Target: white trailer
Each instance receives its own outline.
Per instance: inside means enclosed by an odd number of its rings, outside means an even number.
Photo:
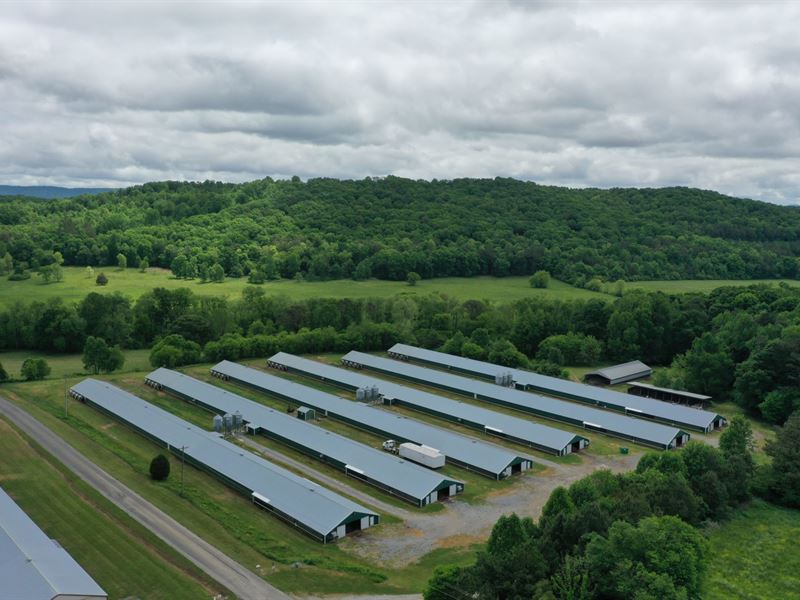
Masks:
[[[445,455],[436,449],[428,446],[407,442],[399,445],[399,455],[406,459],[423,465],[433,469],[442,468],[445,464]]]

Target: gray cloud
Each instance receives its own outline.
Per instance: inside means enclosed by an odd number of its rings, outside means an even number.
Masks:
[[[545,183],[579,186],[694,186],[782,203],[798,203],[800,145],[800,40],[796,33],[800,6],[790,3],[551,3],[547,2],[403,3],[53,3],[0,4],[0,181],[14,184],[123,185],[158,179],[216,179],[240,181],[266,176],[353,177],[391,173],[416,178],[515,176]]]

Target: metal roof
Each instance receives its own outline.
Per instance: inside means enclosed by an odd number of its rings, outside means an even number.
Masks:
[[[595,376],[607,379],[613,385],[641,377],[645,377],[652,374],[652,369],[640,361],[636,360],[621,364],[602,368],[585,374],[585,377]]]
[[[380,368],[417,381],[431,382],[435,385],[443,386],[521,410],[560,420],[565,419],[579,424],[588,429],[601,429],[613,435],[631,438],[664,447],[672,445],[675,439],[683,433],[677,428],[639,419],[635,419],[615,412],[602,410],[575,403],[542,396],[407,363],[360,353],[350,352],[343,359],[374,368]]]
[[[632,413],[637,413],[677,425],[707,431],[721,418],[719,414],[691,407],[671,404],[656,400],[587,385],[518,369],[514,369],[490,363],[402,344],[395,344],[388,352],[443,367],[451,368],[485,377],[493,378],[499,374],[511,372],[514,380],[520,387],[529,388],[548,394],[577,400]]]
[[[435,413],[470,423],[478,424],[494,435],[506,435],[538,447],[560,454],[564,453],[573,443],[587,439],[578,434],[535,423],[528,420],[494,411],[467,403],[380,379],[367,377],[370,385],[377,385],[382,396],[399,400],[416,409]],[[350,361],[398,374],[395,364],[402,368],[409,365],[385,359],[369,360],[377,357],[354,351],[343,357],[343,361]],[[341,370],[340,376],[342,383],[349,380],[351,371]],[[269,360],[281,363],[287,360],[284,354],[279,354]],[[416,380],[424,383],[438,383],[429,377]],[[438,376],[440,372],[433,372],[434,376]]]
[[[226,441],[218,434],[201,429],[160,408],[110,384],[92,379],[86,379],[71,388],[73,392],[173,449],[185,448],[185,456],[203,465],[249,491],[266,499],[278,511],[294,519],[326,539],[341,524],[366,516],[377,517],[376,513],[314,483]]]
[[[48,600],[61,596],[87,598],[107,598],[107,594],[59,544],[47,536],[10,497],[4,490],[0,489],[0,587],[0,597],[16,600]]]
[[[147,375],[147,380],[154,382],[166,389],[187,397],[221,414],[238,412],[246,422],[256,429],[275,433],[317,453],[334,459],[359,474],[416,499],[421,502],[435,491],[456,484],[463,486],[463,482],[448,479],[428,469],[324,429],[210,384],[169,369],[160,368]],[[280,387],[288,382],[284,379],[267,374],[273,381],[272,385]]]
[[[313,407],[322,412],[360,425],[388,436],[436,448],[449,458],[488,473],[498,476],[513,464],[530,459],[493,445],[365,404],[353,401],[281,378],[277,378],[261,371],[228,361],[223,361],[212,367],[212,371],[247,384],[259,390],[269,393],[276,392],[301,404]],[[329,379],[338,371],[351,372],[302,358],[284,355],[293,359],[293,368],[317,377]],[[356,387],[366,385],[359,382]]]
[[[644,382],[633,381],[628,384],[631,387],[635,387],[644,388],[650,390],[658,391],[681,396],[702,401],[707,401],[711,400],[711,396],[704,395],[686,391],[655,386]]]

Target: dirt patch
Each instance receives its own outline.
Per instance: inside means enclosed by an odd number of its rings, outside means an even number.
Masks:
[[[585,455],[580,465],[560,465],[551,463],[546,473],[521,475],[513,486],[491,493],[481,504],[471,504],[456,498],[447,503],[445,510],[429,515],[413,514],[406,519],[403,526],[393,527],[383,535],[373,534],[369,531],[348,545],[348,550],[378,564],[396,568],[410,565],[435,549],[464,547],[486,539],[495,523],[501,515],[513,513],[537,519],[550,494],[556,487],[568,485],[597,470],[608,469],[616,473],[629,471],[635,468],[641,455],[612,455],[596,457]]]

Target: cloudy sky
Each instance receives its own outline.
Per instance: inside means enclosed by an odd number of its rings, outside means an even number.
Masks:
[[[416,178],[508,176],[570,186],[694,186],[782,203],[800,202],[800,3],[582,2],[558,3],[492,2],[241,3],[0,3],[0,183],[117,186],[162,179],[213,179],[238,182],[267,176],[346,177],[393,174]]]

